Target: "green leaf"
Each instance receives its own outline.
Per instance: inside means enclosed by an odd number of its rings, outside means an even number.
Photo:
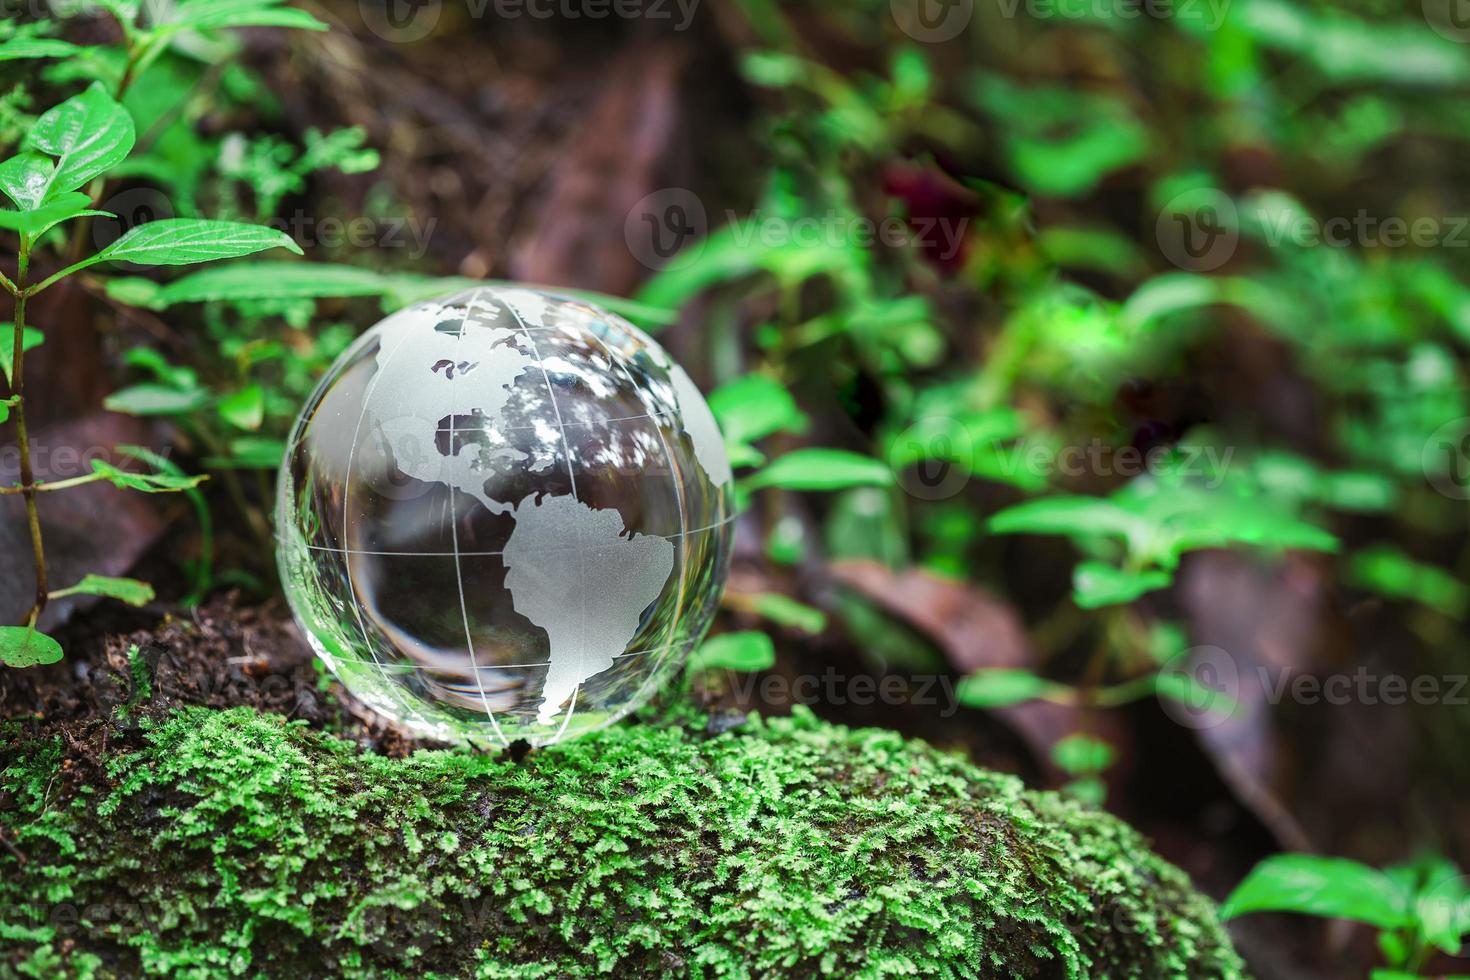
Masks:
[[[1346,576],[1350,583],[1388,597],[1420,602],[1450,617],[1457,618],[1463,613],[1470,598],[1470,590],[1453,575],[1438,567],[1416,561],[1397,549],[1387,546],[1377,546],[1351,555]]]
[[[32,211],[40,207],[52,180],[55,166],[51,160],[39,153],[22,153],[0,164],[0,188],[21,211]]]
[[[1064,792],[1096,807],[1102,807],[1106,798],[1106,783],[1095,776],[1087,776],[1071,780],[1061,788]]]
[[[741,631],[720,634],[705,641],[691,658],[689,668],[692,673],[714,669],[725,669],[742,672],[753,672],[770,669],[775,664],[775,651],[770,637],[764,633],[756,631]]]
[[[1169,572],[1158,570],[1137,571],[1117,568],[1105,562],[1088,560],[1081,562],[1073,569],[1073,599],[1080,608],[1090,609],[1131,602],[1148,592],[1168,586],[1173,579]]]
[[[152,309],[162,309],[164,304],[158,304],[157,299],[164,287],[151,279],[135,276],[110,277],[106,282],[105,289],[107,296],[114,301],[130,306]]]
[[[177,366],[171,363],[157,350],[145,347],[136,347],[128,350],[125,356],[125,361],[127,365],[144,369],[153,374],[156,379],[168,387],[180,390],[193,390],[199,388],[196,371],[190,368]]]
[[[0,368],[3,372],[8,384],[11,380],[12,376],[14,345],[14,332],[13,323],[0,325]],[[44,341],[44,334],[38,329],[28,326],[24,328],[22,340],[22,353],[29,351],[41,345]]]
[[[957,688],[957,696],[961,703],[971,707],[984,708],[1003,707],[1057,694],[1067,691],[1066,687],[1041,677],[1029,671],[1009,668],[985,668],[963,678]]]
[[[1070,775],[1077,775],[1101,772],[1111,766],[1116,756],[1115,750],[1108,743],[1084,734],[1077,733],[1065,737],[1054,744],[1051,751],[1052,759],[1062,770]]]
[[[60,39],[48,38],[16,37],[0,43],[0,61],[5,61],[26,59],[63,58],[70,57],[86,49]]]
[[[216,407],[221,418],[236,428],[252,431],[259,428],[263,421],[265,408],[263,388],[257,384],[253,384],[221,400]]]
[[[1175,661],[1166,666],[1152,677],[1155,695],[1175,701],[1193,716],[1210,716],[1233,717],[1239,709],[1239,702],[1229,692],[1208,686],[1189,670],[1184,662]],[[1133,685],[1123,685],[1124,689],[1130,689]]]
[[[285,233],[269,227],[229,221],[175,218],[156,220],[134,227],[99,253],[74,267],[78,269],[103,261],[124,261],[155,265],[185,265],[241,256],[277,247],[284,247],[297,254],[302,254],[300,247]]]
[[[1410,922],[1410,895],[1402,885],[1381,872],[1350,860],[1301,854],[1285,854],[1267,858],[1253,869],[1221,906],[1221,917],[1226,919],[1257,911],[1283,911],[1356,921],[1386,929],[1399,929]]]
[[[183,390],[162,384],[146,383],[124,388],[107,397],[103,403],[106,410],[137,416],[177,415],[194,412],[209,402],[209,394],[203,389]]]
[[[203,462],[207,469],[274,469],[281,464],[286,452],[286,445],[284,440],[254,436],[232,439],[228,446],[229,456],[208,456]]]
[[[1470,878],[1460,875],[1452,862],[1445,861],[1426,870],[1421,879],[1422,883],[1414,900],[1414,913],[1424,938],[1451,956],[1458,954],[1463,944],[1463,938],[1470,933]],[[1397,869],[1389,868],[1385,872],[1391,874]]]
[[[12,668],[23,668],[54,663],[62,659],[63,652],[56,640],[30,627],[14,626],[0,626],[0,662]]]
[[[1342,510],[1372,513],[1390,511],[1398,499],[1398,487],[1388,475],[1368,472],[1348,471],[1324,475],[1321,479],[1318,494],[1323,503]]]
[[[163,308],[174,304],[191,302],[272,300],[382,295],[390,287],[384,275],[365,268],[336,264],[293,262],[248,262],[215,267],[194,272],[162,287],[148,305]]]
[[[329,26],[304,10],[282,5],[276,0],[187,0],[175,7],[171,17],[154,27],[158,33],[165,34],[183,30],[212,30],[249,27],[276,27],[323,31]]]
[[[424,299],[431,299],[478,286],[523,285],[458,277],[433,277],[411,274],[389,274],[346,264],[266,261],[234,264],[194,272],[165,286],[149,290],[134,280],[115,280],[109,284],[109,295],[132,303],[141,298],[149,308],[161,309],[175,304],[212,301],[241,302],[257,300],[382,296],[385,309],[396,309]],[[674,322],[676,315],[673,310],[594,292],[551,287],[552,292],[579,299],[644,325],[661,326]],[[124,292],[115,295],[113,283]]]
[[[112,13],[120,23],[130,25],[135,22],[141,9],[143,0],[97,0],[97,5]]]
[[[750,374],[715,389],[709,396],[709,405],[728,444],[739,447],[780,431],[799,433],[805,430],[807,419],[783,384],[766,375]]]
[[[186,476],[169,473],[134,473],[125,471],[103,460],[92,460],[92,470],[102,475],[105,479],[121,489],[128,489],[151,493],[184,491],[196,487],[205,480],[205,476]]]
[[[893,482],[893,472],[881,461],[848,451],[824,448],[806,448],[787,453],[744,481],[744,487],[751,490],[766,487],[777,487],[795,490],[832,490],[866,486],[890,486]]]
[[[1106,175],[1146,157],[1149,151],[1149,132],[1121,98],[1058,86],[1022,86],[1003,76],[979,74],[974,94],[976,101],[1001,122],[1002,143],[1015,176],[1026,189],[1048,196],[1074,197],[1092,190]]]
[[[1149,325],[1175,312],[1206,307],[1220,301],[1220,285],[1214,278],[1185,272],[1176,272],[1156,276],[1140,285],[1122,307],[1120,318],[1126,323],[1136,326]]]
[[[60,222],[84,215],[108,215],[108,212],[91,209],[89,196],[80,192],[69,192],[57,196],[52,200],[35,209],[19,211],[0,210],[0,228],[20,232],[34,239]]]
[[[52,599],[81,594],[99,596],[116,599],[134,606],[141,607],[154,600],[155,594],[153,587],[147,583],[133,579],[88,574],[74,586],[51,593]]]
[[[823,612],[780,593],[766,592],[753,596],[752,607],[757,614],[772,622],[811,634],[819,634],[826,628],[827,617]]]
[[[1073,496],[1059,496],[1030,501],[1004,510],[992,516],[986,526],[995,534],[1058,534],[1076,538],[1085,538],[1098,535],[1115,535],[1130,537],[1138,533],[1139,519],[1113,502],[1100,498]]]
[[[133,120],[126,110],[114,100],[100,82],[94,82],[86,91],[47,111],[33,125],[27,135],[26,146],[57,158],[54,170],[48,180],[44,199],[83,187],[92,179],[120,163],[132,149],[135,137]]]
[[[1455,43],[1423,28],[1423,22],[1367,21],[1333,8],[1320,9],[1283,0],[1249,0],[1231,12],[1231,24],[1263,45],[1285,51],[1317,69],[1327,79],[1341,84],[1374,82],[1412,86],[1452,85],[1470,79],[1470,67]]]

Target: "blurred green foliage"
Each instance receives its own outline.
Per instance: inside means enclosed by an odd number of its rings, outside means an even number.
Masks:
[[[731,610],[800,637],[841,630],[889,664],[942,662],[934,637],[917,637],[855,590],[810,588],[808,570],[858,558],[981,587],[1014,605],[1036,638],[1036,663],[978,669],[960,689],[965,703],[990,709],[1039,698],[1099,710],[1153,696],[1193,703],[1211,700],[1184,669],[1192,638],[1169,591],[1194,552],[1237,548],[1268,564],[1296,551],[1351,601],[1372,596],[1398,611],[1404,632],[1463,657],[1470,477],[1470,307],[1465,152],[1470,139],[1470,50],[1429,3],[1190,0],[1148,7],[1103,0],[950,5],[969,18],[964,30],[937,44],[905,31],[899,3],[741,0],[737,72],[761,106],[746,133],[720,133],[741,165],[759,169],[748,208],[725,215],[649,277],[632,299],[597,298],[647,329],[683,332],[693,374],[707,384],[768,574],[760,592],[728,599]],[[316,249],[313,262],[241,262],[177,278],[115,277],[103,287],[111,300],[198,318],[187,352],[131,349],[111,408],[173,419],[182,440],[259,526],[264,495],[252,480],[275,465],[294,408],[355,331],[343,301],[374,299],[386,310],[457,287],[453,255],[388,268],[380,251]],[[278,97],[239,62],[229,37],[176,31],[138,51],[71,44],[66,22],[0,25],[0,58],[45,68],[0,88],[0,138],[13,142],[31,121],[36,90],[137,73],[125,103],[148,138],[122,171],[132,186],[159,189],[178,212],[268,221],[326,170],[369,173],[378,161],[359,130],[278,134]],[[1115,753],[1089,733],[1056,743],[1052,761],[1093,798]],[[759,667],[769,660],[748,636],[711,647],[707,666]],[[1017,576],[1023,552],[1049,568]],[[298,14],[262,3],[266,23]]]

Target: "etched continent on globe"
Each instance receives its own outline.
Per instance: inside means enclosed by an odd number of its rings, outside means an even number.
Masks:
[[[280,562],[292,605],[318,652],[350,690],[372,707],[427,735],[492,747],[522,737],[540,745],[609,723],[642,703],[683,660],[708,626],[726,570],[732,505],[731,471],[716,424],[696,386],[654,341],[621,319],[579,301],[521,289],[485,287],[395,313],[363,336],[330,370],[298,420],[279,490]]]

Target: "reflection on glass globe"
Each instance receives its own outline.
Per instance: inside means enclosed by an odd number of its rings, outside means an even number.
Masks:
[[[307,403],[294,429],[278,487],[279,566],[291,606],[318,654],[348,689],[370,707],[424,736],[496,749],[520,738],[541,746],[607,725],[642,704],[677,670],[710,623],[727,572],[733,504],[730,466],[713,416],[695,385],[658,344],[623,319],[576,300],[523,289],[487,286],[397,312],[367,332],[334,364]]]

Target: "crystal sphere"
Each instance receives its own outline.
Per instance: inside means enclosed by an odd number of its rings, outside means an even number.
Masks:
[[[610,724],[645,702],[680,666],[710,624],[727,573],[734,505],[731,470],[715,420],[695,384],[655,341],[623,319],[579,300],[526,289],[486,286],[396,312],[362,335],[326,373],[297,420],[279,478],[276,531],[281,575],[292,609],[318,655],[351,693],[364,703],[420,735],[490,749],[522,739],[541,746]]]

